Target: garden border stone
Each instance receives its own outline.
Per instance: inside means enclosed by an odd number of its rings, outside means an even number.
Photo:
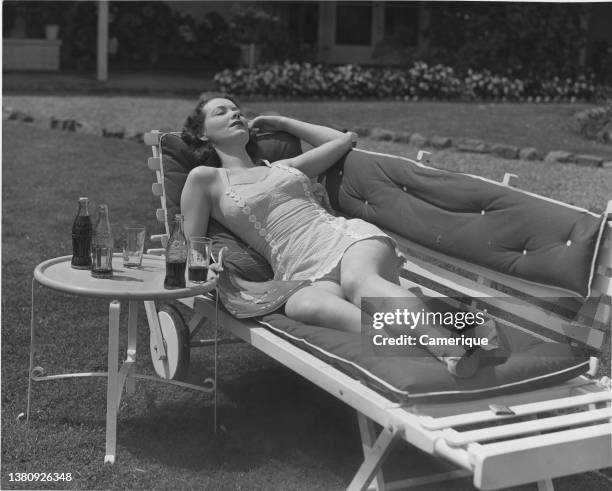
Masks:
[[[144,132],[118,125],[102,126],[95,123],[70,119],[59,119],[52,116],[43,124],[47,128],[100,136],[107,138],[127,139],[142,142],[144,137]],[[350,130],[359,136],[366,137],[381,141],[391,141],[403,143],[419,147],[430,147],[438,149],[453,149],[453,142],[451,138],[437,135],[430,138],[417,132],[412,134],[404,131],[394,131],[384,128],[373,128],[357,127]],[[469,153],[490,153],[501,158],[531,161],[542,160],[537,148],[531,147],[520,148],[512,145],[498,144],[490,145],[480,139],[461,139],[454,148],[459,151]],[[582,154],[576,155],[560,150],[555,150],[547,153],[544,161],[551,163],[572,163],[585,166],[612,168],[612,161],[606,161],[598,156]],[[12,120],[27,123],[39,123],[43,122],[19,110],[6,106],[3,109],[3,120]]]
[[[537,149],[533,147],[524,147],[519,152],[519,159],[525,161],[539,161],[543,159]]]
[[[581,154],[577,154],[575,157],[575,164],[583,166],[600,167],[603,162],[603,158],[597,156]]]
[[[449,148],[452,146],[452,142],[451,138],[442,136],[438,136],[436,135],[431,138],[430,142],[432,147],[438,149],[442,149]]]
[[[489,145],[483,141],[479,139],[468,138],[466,139],[460,140],[457,147],[459,151],[473,153],[488,153],[492,150]]]
[[[570,152],[563,151],[559,150],[551,151],[545,157],[544,161],[548,163],[575,163],[575,156]]]
[[[499,144],[495,144],[491,146],[491,153],[496,156],[501,158],[510,159],[518,159],[520,150],[519,147],[513,145]]]

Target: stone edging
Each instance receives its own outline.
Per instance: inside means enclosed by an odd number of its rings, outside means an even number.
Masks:
[[[36,124],[45,128],[99,136],[110,138],[126,139],[141,142],[143,142],[143,138],[144,132],[132,130],[119,125],[100,126],[94,123],[70,119],[58,119],[54,117],[47,119],[37,119],[19,110],[8,107],[3,107],[3,120],[15,121]]]
[[[440,150],[445,149],[454,149],[460,152],[479,153],[489,153],[499,158],[512,159],[518,159],[526,161],[543,161],[549,163],[571,163],[583,166],[601,167],[612,168],[612,161],[606,161],[598,156],[582,154],[575,154],[560,150],[549,151],[543,158],[536,148],[530,147],[521,148],[517,146],[498,143],[493,144],[477,139],[470,139],[464,138],[453,141],[450,137],[442,136],[436,136],[428,137],[419,133],[410,133],[380,128],[356,128],[351,130],[359,136],[366,137],[379,141],[403,142],[418,147],[427,147]]]
[[[368,137],[374,140],[407,143],[413,146],[440,149],[455,149],[460,152],[477,153],[489,153],[497,157],[508,159],[518,159],[526,161],[541,161],[542,157],[536,148],[530,147],[521,148],[512,145],[498,144],[490,144],[478,139],[460,139],[454,142],[451,138],[443,136],[434,136],[430,138],[418,133],[397,132],[381,128],[356,128],[351,130],[359,136]],[[93,123],[71,119],[62,120],[52,117],[47,120],[37,120],[33,117],[21,111],[8,107],[3,107],[3,120],[10,120],[28,123],[43,123],[48,128],[111,138],[126,139],[134,141],[143,142],[143,132],[131,130],[119,125],[104,127]],[[612,168],[612,161],[604,161],[601,157],[589,155],[578,155],[559,150],[548,152],[543,161],[550,163],[572,163],[585,166]]]

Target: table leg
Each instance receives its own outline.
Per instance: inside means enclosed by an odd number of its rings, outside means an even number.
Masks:
[[[106,431],[106,454],[103,462],[113,464],[115,459],[117,424],[117,418],[119,399],[120,395],[118,391],[118,365],[120,302],[116,301],[112,301],[109,305],[109,323],[108,346],[107,396]]]
[[[28,380],[27,405],[26,412],[26,420],[29,424],[29,419],[31,403],[32,376],[34,365],[34,355],[36,347],[35,342],[35,322],[34,318],[35,310],[34,304],[35,286],[35,279],[32,277],[31,286],[31,301],[30,336],[31,334],[30,343],[29,363]]]
[[[130,364],[130,372],[133,368],[133,364],[136,362],[137,344],[137,330],[138,308],[139,301],[130,301],[129,304],[128,327],[128,339],[127,356],[125,362]],[[126,382],[126,391],[131,394],[134,393],[135,387],[135,380],[133,377],[129,377],[129,372]]]

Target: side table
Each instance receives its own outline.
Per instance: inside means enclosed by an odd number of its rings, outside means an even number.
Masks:
[[[209,387],[198,386],[172,380],[135,373],[138,302],[175,299],[192,297],[207,293],[216,288],[216,279],[200,284],[187,283],[186,288],[171,290],[164,289],[165,265],[165,257],[144,254],[141,267],[135,268],[123,268],[122,257],[119,253],[113,257],[113,277],[106,279],[93,278],[89,270],[79,270],[71,268],[71,256],[59,257],[42,262],[35,268],[32,283],[31,338],[30,349],[30,364],[27,408],[26,417],[29,421],[31,388],[31,382],[73,377],[107,376],[106,445],[105,463],[114,463],[116,450],[117,414],[124,386],[128,392],[133,392],[134,388],[133,378],[144,378],[187,387],[208,392],[215,391],[214,382],[210,382]],[[79,296],[104,298],[109,300],[108,349],[107,372],[72,373],[45,376],[42,368],[34,366],[35,343],[34,320],[34,287],[35,281],[54,290]],[[122,300],[129,302],[127,356],[119,369],[119,320]],[[161,340],[161,332],[156,332],[157,339]],[[159,329],[159,325],[155,323],[153,329]],[[163,343],[159,344],[163,353]]]

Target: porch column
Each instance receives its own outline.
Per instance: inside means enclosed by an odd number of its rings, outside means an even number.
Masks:
[[[107,0],[101,0],[98,2],[97,31],[97,80],[102,81],[106,81],[108,78],[108,35],[109,5]]]
[[[319,1],[318,34],[318,62],[324,62],[328,61],[329,51],[335,43],[336,1]]]

